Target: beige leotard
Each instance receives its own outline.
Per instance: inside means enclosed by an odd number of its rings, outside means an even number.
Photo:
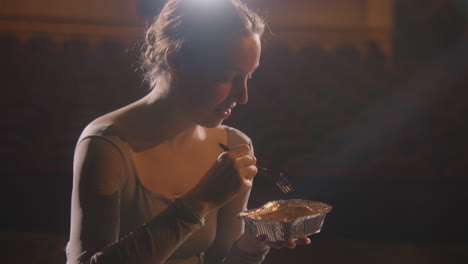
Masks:
[[[130,149],[111,125],[90,125],[83,132],[78,142],[75,157],[81,152],[100,145],[104,156],[109,155],[120,156],[121,161],[125,163],[126,173],[117,177],[113,177],[114,181],[106,184],[117,184],[120,191],[109,195],[102,195],[91,186],[96,183],[81,176],[80,165],[77,166],[75,161],[72,201],[72,219],[70,240],[67,246],[67,254],[68,264],[80,263],[135,263],[175,263],[179,264],[194,263],[203,263],[203,255],[212,245],[216,237],[218,225],[218,218],[220,214],[235,216],[239,212],[246,209],[249,192],[241,195],[228,205],[212,212],[206,218],[203,227],[196,223],[188,222],[179,216],[180,211],[174,204],[174,197],[165,197],[151,191],[143,186],[140,181],[131,158]],[[268,252],[263,252],[259,255],[251,255],[245,254],[234,245],[222,263],[261,263]],[[232,147],[241,144],[251,144],[250,139],[240,131],[226,126],[228,146]],[[243,230],[243,222],[239,227]],[[86,153],[81,155],[86,159]]]

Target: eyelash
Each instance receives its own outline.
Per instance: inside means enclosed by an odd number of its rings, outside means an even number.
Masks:
[[[238,78],[239,77],[230,78],[232,77],[224,77],[222,78],[223,82],[232,82]],[[253,78],[252,74],[251,74],[247,76],[248,81],[249,80],[253,79]]]

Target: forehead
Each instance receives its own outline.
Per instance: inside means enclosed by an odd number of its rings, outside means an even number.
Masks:
[[[226,67],[231,68],[245,70],[249,72],[256,68],[258,66],[261,52],[261,47],[260,40],[259,36],[255,35],[248,36],[240,36],[234,37],[229,40],[227,44]]]
[[[246,73],[253,71],[258,66],[261,50],[260,37],[257,35],[250,35],[248,36],[234,36],[224,40],[220,41],[215,44],[206,46],[204,62],[205,67],[218,70],[229,70],[233,69],[237,70],[241,70]]]

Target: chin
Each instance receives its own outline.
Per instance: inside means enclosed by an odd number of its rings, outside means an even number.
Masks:
[[[211,121],[199,122],[199,126],[200,125],[207,128],[215,128],[219,126],[223,123],[224,120],[213,120]]]
[[[197,123],[201,126],[208,128],[213,128],[217,127],[221,125],[225,119],[223,118],[215,117],[211,116],[211,117],[204,118],[199,120],[198,121]]]
[[[197,118],[194,119],[197,124],[204,127],[209,128],[214,128],[220,126],[227,118],[227,116],[221,116],[215,112],[211,114],[209,114],[201,115]]]

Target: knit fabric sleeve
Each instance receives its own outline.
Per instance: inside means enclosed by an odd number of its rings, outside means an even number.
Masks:
[[[205,262],[208,264],[217,264],[221,263],[226,264],[258,264],[263,262],[269,251],[269,247],[265,247],[261,252],[253,253],[244,252],[237,247],[237,239],[245,232],[244,221],[237,216],[240,212],[247,210],[247,205],[251,190],[251,188],[240,194],[232,201],[220,209],[218,213],[217,233],[216,238],[212,246],[207,252]],[[232,148],[240,144],[249,144],[253,152],[252,140],[249,137],[239,130],[230,127],[226,127],[228,135],[228,140],[227,145]]]
[[[74,164],[74,175],[72,197],[71,225],[70,240],[67,246],[67,264],[90,264],[149,263],[153,264],[162,263],[196,230],[202,226],[203,221],[195,212],[182,203],[173,203],[153,219],[125,237],[120,238],[120,196],[126,173],[125,162],[124,158],[117,147],[103,137],[93,137],[82,140],[76,147]]]

